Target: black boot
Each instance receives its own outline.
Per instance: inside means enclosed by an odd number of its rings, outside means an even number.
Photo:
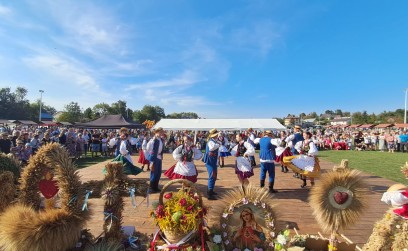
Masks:
[[[284,172],[284,166],[282,164],[281,168],[281,172]]]
[[[155,191],[160,192],[161,192],[161,189],[159,189],[159,182],[158,180],[155,184]]]
[[[287,173],[289,171],[287,166],[284,166],[284,170],[285,168],[284,173]]]
[[[224,160],[222,160],[222,164],[221,167],[224,167]]]
[[[307,183],[306,185],[306,178],[302,178],[303,184],[301,185],[301,189],[302,188],[306,187]]]
[[[215,194],[214,193],[212,189],[208,189],[207,194],[208,201],[209,200],[216,200]]]
[[[279,191],[275,190],[274,189],[274,182],[271,182],[269,185],[269,192],[273,193],[277,193]]]
[[[265,185],[265,180],[260,180],[260,186],[262,189]]]

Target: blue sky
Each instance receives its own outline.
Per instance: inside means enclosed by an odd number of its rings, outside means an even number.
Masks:
[[[60,110],[71,101],[78,102],[83,109],[104,102],[109,104],[124,99],[130,108],[136,110],[147,104],[164,107],[166,113],[179,112],[195,112],[205,118],[270,118],[315,111],[319,113],[329,110],[380,112],[404,107],[404,91],[408,86],[408,1],[301,1],[289,0],[275,1],[241,0],[209,1],[174,0],[150,1],[39,1],[0,1],[0,87],[26,86],[31,102],[39,98],[39,89],[45,90],[43,102]]]

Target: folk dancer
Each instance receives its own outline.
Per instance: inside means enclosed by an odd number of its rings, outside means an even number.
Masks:
[[[147,171],[150,171],[150,164],[149,160],[146,159],[147,154],[147,144],[150,140],[150,132],[145,132],[142,143],[141,148],[143,149],[141,149],[138,161],[138,163],[142,164],[142,169],[143,171],[146,164],[147,166]]]
[[[164,145],[162,138],[164,132],[163,128],[159,127],[154,130],[154,136],[147,144],[146,150],[147,154],[147,159],[151,162],[150,183],[150,188],[152,193],[157,193],[161,191],[158,187],[162,171],[162,165]]]
[[[320,176],[320,168],[317,157],[318,150],[315,144],[311,139],[312,135],[310,132],[305,132],[304,135],[305,140],[302,142],[300,142],[296,145],[297,149],[301,154],[296,156],[284,157],[284,163],[291,169],[295,172],[301,174],[300,178],[303,180],[303,184],[301,186],[303,189],[306,185],[306,178],[309,177],[312,187],[314,184],[314,178]],[[300,145],[302,147],[297,147]]]
[[[129,174],[136,175],[143,171],[142,170],[142,169],[138,167],[134,166],[133,161],[130,154],[131,150],[131,146],[129,140],[129,132],[127,128],[121,128],[120,131],[120,141],[118,149],[119,154],[115,157],[113,161],[117,161],[122,162],[124,168],[124,172],[125,174]]]
[[[273,143],[272,139],[273,133],[269,130],[265,130],[263,137],[259,139],[260,150],[259,154],[260,160],[261,165],[260,166],[261,171],[260,172],[260,184],[261,188],[265,186],[266,173],[268,173],[269,189],[270,193],[275,193],[278,191],[274,189],[275,177],[275,168],[274,161],[276,157],[276,147]]]
[[[201,151],[195,147],[193,141],[191,137],[186,134],[183,138],[183,144],[177,147],[173,152],[173,158],[178,162],[165,172],[164,175],[170,179],[185,179],[190,181],[196,184],[198,173],[194,161],[201,159],[203,155]]]
[[[252,128],[248,128],[247,133],[248,139],[247,137],[247,142],[250,143],[255,149],[255,140],[256,138]],[[255,156],[254,158],[254,156],[250,156],[251,166],[256,166]]]
[[[287,174],[288,170],[287,166],[284,165],[283,161],[283,157],[291,156],[293,155],[291,151],[290,147],[288,147],[286,141],[285,142],[286,137],[286,133],[285,131],[281,131],[280,134],[280,138],[276,138],[272,139],[272,144],[276,146],[276,156],[275,161],[281,164],[281,171]]]
[[[250,156],[254,156],[255,152],[255,150],[253,146],[249,143],[244,141],[241,135],[237,133],[236,138],[237,144],[231,151],[232,155],[237,157],[235,164],[235,172],[242,186],[245,186],[249,184],[248,178],[254,175],[252,165],[251,167],[251,162],[249,158]]]
[[[291,149],[292,154],[294,155],[298,155],[300,154],[296,147],[295,147],[297,143],[303,141],[304,139],[302,135],[301,127],[297,125],[294,128],[294,133],[286,138],[286,141],[288,145]],[[295,173],[294,177],[297,178],[299,178],[299,174],[297,173]]]
[[[218,140],[221,144],[219,148],[219,152],[218,163],[221,168],[224,167],[224,157],[232,156],[227,147],[229,143],[227,137],[225,137],[223,133],[220,133],[218,139]]]
[[[217,177],[217,167],[218,149],[221,145],[220,142],[217,142],[216,139],[218,137],[219,133],[216,129],[211,129],[208,136],[208,141],[206,145],[206,151],[203,157],[202,161],[204,162],[208,172],[208,186],[207,195],[209,200],[216,200],[215,194],[216,196],[217,194],[214,190],[215,184]]]

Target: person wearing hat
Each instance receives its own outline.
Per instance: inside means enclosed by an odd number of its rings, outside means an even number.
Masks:
[[[204,162],[208,172],[208,186],[207,195],[209,200],[216,200],[215,194],[216,195],[218,194],[214,192],[215,183],[217,178],[217,168],[218,150],[221,144],[215,140],[218,137],[219,133],[216,129],[210,129],[208,137],[208,141],[206,145],[206,151],[203,157],[202,161]]]
[[[32,148],[32,154],[34,155],[37,151],[40,145],[39,135],[38,134],[34,134],[34,136],[31,141],[30,143]]]
[[[157,193],[161,191],[159,188],[159,183],[161,176],[162,168],[162,164],[164,144],[162,138],[161,138],[164,133],[163,128],[159,127],[154,130],[154,137],[148,142],[146,147],[147,157],[151,164],[150,181],[150,189],[152,193]]]
[[[12,142],[9,137],[8,139],[8,134],[6,133],[2,133],[0,141],[0,152],[2,152],[6,154],[9,154],[12,146]]]
[[[297,125],[294,128],[294,133],[286,138],[286,142],[291,145],[291,150],[294,156],[295,155],[299,155],[299,152],[295,147],[297,143],[303,141],[304,139],[302,135],[301,127]]]
[[[266,174],[268,173],[269,190],[272,194],[278,192],[274,189],[275,177],[275,168],[274,161],[276,157],[276,146],[273,144],[272,133],[270,130],[265,130],[263,137],[259,140],[260,150],[259,154],[260,160],[260,188],[264,187],[265,185]]]

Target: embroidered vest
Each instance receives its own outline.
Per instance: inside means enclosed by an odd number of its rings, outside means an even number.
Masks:
[[[247,150],[247,149],[244,145],[244,143],[240,144],[239,143],[237,149],[236,153],[236,157],[243,156],[244,156],[244,155]]]

